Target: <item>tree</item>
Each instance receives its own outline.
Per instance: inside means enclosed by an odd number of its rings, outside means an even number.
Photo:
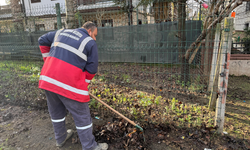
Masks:
[[[20,3],[19,5],[20,1],[21,0],[10,0],[11,9],[12,17],[13,15],[14,28],[15,32],[20,31],[24,31],[24,28],[22,20],[23,20],[22,15],[22,11]]]
[[[186,42],[186,34],[185,30],[186,26],[186,4],[187,0],[178,0],[178,28],[179,48],[179,53],[181,56],[181,65],[182,63],[181,72],[181,81],[185,83],[185,85],[189,82],[190,78],[189,77],[189,66],[186,60],[182,55],[185,54],[186,48],[185,50]]]
[[[99,9],[101,10],[97,10],[96,16],[97,20],[97,25],[98,27],[102,27],[102,20],[105,13],[105,10],[103,9]]]
[[[154,14],[155,22],[158,23],[163,22],[174,21],[175,15],[176,14],[177,14],[178,9],[176,9],[177,5],[176,1],[174,0],[164,0],[158,1],[160,0],[155,0],[153,3],[154,10]]]
[[[177,0],[140,0],[137,6],[136,7],[143,5],[143,6],[147,6],[152,4],[153,6],[154,16],[156,24],[157,23],[171,21],[174,19],[177,13]]]
[[[128,17],[128,25],[132,25],[133,24],[133,20],[132,16],[133,8],[134,8],[132,4],[132,0],[113,0],[114,3],[122,8],[123,11],[127,13]]]
[[[75,14],[75,9],[74,11],[75,5],[75,0],[65,0],[66,8],[66,28],[70,29],[74,28]]]
[[[171,9],[175,9],[177,3],[175,1],[177,0],[138,0],[138,2],[136,6],[133,6],[132,4],[132,0],[113,0],[113,2],[117,5],[119,5],[122,9],[124,11],[128,13],[128,17],[130,20],[128,24],[133,24],[132,21],[132,13],[134,8],[138,8],[139,6],[143,6],[143,9],[146,10],[146,7],[149,5],[153,5],[154,17],[156,23],[164,22],[172,20],[171,19],[172,16],[173,18],[173,13],[171,13]],[[170,4],[172,2],[174,2],[174,8],[172,8]]]
[[[237,7],[242,4],[243,1],[250,1],[250,0],[232,0],[228,1],[222,0],[210,0],[210,5],[208,10],[204,15],[205,18],[203,24],[203,29],[201,33],[198,37],[193,43],[189,45],[187,50],[184,49],[186,39],[184,29],[185,31],[186,13],[186,5],[188,0],[167,0],[169,1],[161,0],[139,0],[139,1],[138,5],[134,8],[136,8],[140,6],[147,6],[153,4],[155,16],[155,22],[158,23],[167,21],[169,21],[165,19],[168,18],[169,14],[168,3],[173,1],[175,5],[178,5],[178,35],[177,35],[179,39],[179,51],[182,55],[181,54],[182,65],[183,63],[182,70],[182,80],[186,83],[189,79],[189,75],[188,77],[189,71],[189,67],[188,63],[191,64],[200,47],[201,43],[212,30],[215,29],[216,24],[219,23],[226,17]],[[114,2],[118,4],[122,4],[121,6],[126,10],[128,10],[127,0],[113,0]],[[199,4],[201,4],[205,2],[204,0],[194,0]],[[192,54],[191,58],[190,56],[191,52]]]
[[[191,64],[198,50],[202,40],[204,40],[209,33],[214,29],[217,23],[221,23],[222,20],[226,17],[228,17],[231,12],[237,7],[243,3],[243,1],[250,1],[250,0],[231,0],[225,7],[224,4],[225,0],[212,0],[211,5],[209,8],[209,12],[205,19],[203,26],[205,26],[204,27],[201,34],[198,37],[189,47],[184,56],[186,60]],[[193,53],[192,55],[189,59],[189,57],[192,51]],[[201,3],[201,1],[195,0],[199,3]]]

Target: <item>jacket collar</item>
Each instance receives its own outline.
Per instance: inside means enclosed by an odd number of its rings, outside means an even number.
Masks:
[[[77,28],[80,30],[85,33],[89,36],[90,36],[86,29],[82,28]]]

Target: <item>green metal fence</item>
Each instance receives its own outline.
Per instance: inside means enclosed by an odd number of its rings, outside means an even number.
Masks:
[[[85,21],[92,21],[97,24],[98,28],[97,42],[99,57],[99,69],[97,74],[90,87],[90,91],[126,115],[138,121],[167,122],[174,122],[181,126],[192,126],[200,125],[203,121],[213,126],[214,118],[214,113],[208,111],[207,107],[209,103],[210,90],[208,91],[211,66],[216,65],[212,63],[213,52],[215,40],[215,30],[216,24],[211,27],[211,32],[209,38],[208,35],[205,42],[203,37],[199,42],[193,45],[193,50],[198,52],[190,52],[188,57],[185,59],[188,50],[193,42],[204,33],[208,32],[204,26],[206,12],[200,13],[205,9],[199,9],[200,4],[190,4],[186,1],[154,1],[147,3],[138,3],[141,1],[117,1],[97,0],[93,1],[86,0],[65,4],[54,4],[40,5],[32,2],[31,5],[24,5],[19,9],[14,10],[9,14],[0,15],[0,56],[4,64],[11,61],[15,63],[16,59],[22,66],[21,60],[34,64],[42,60],[37,41],[38,37],[45,33],[62,28],[75,28],[80,27]],[[97,105],[93,99],[89,106],[96,108],[104,108],[99,111],[106,110],[103,106]],[[212,21],[216,19],[216,16],[212,16]],[[42,67],[40,62],[38,68]]]

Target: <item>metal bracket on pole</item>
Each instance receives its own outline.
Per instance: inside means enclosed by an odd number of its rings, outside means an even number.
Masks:
[[[230,28],[225,28],[224,30],[225,32],[229,32],[230,30]]]
[[[219,76],[224,77],[225,75],[225,73],[223,72],[219,74],[221,75]]]

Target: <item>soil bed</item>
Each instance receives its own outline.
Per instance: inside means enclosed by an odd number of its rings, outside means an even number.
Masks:
[[[168,74],[169,68],[165,67],[157,67],[147,68],[147,66],[124,64],[111,65],[109,64],[100,64],[99,71],[89,88],[91,92],[120,112],[137,123],[144,128],[144,138],[142,133],[98,103],[93,100],[89,103],[93,120],[93,124],[94,134],[98,142],[107,142],[111,150],[126,150],[149,149],[155,150],[178,149],[196,149],[198,150],[207,148],[214,149],[250,149],[249,127],[250,125],[249,119],[250,113],[249,77],[230,77],[229,81],[225,128],[228,134],[222,135],[215,134],[216,128],[210,125],[213,124],[213,113],[208,112],[204,106],[207,104],[206,91],[206,86],[198,87],[195,85],[187,87],[181,85],[178,81],[178,67]],[[52,125],[47,109],[46,99],[43,91],[37,88],[38,84],[39,73],[42,63],[40,62],[23,62],[20,64],[13,62],[0,62],[0,149],[8,150],[32,150],[36,149],[47,150],[52,150],[56,149]],[[81,148],[72,117],[69,113],[66,118],[67,128],[72,128],[75,132],[74,136],[61,149],[65,150],[72,149],[76,150]],[[151,69],[151,71],[145,71],[145,69]],[[201,80],[197,82],[201,84]],[[133,74],[130,73],[134,70]]]

